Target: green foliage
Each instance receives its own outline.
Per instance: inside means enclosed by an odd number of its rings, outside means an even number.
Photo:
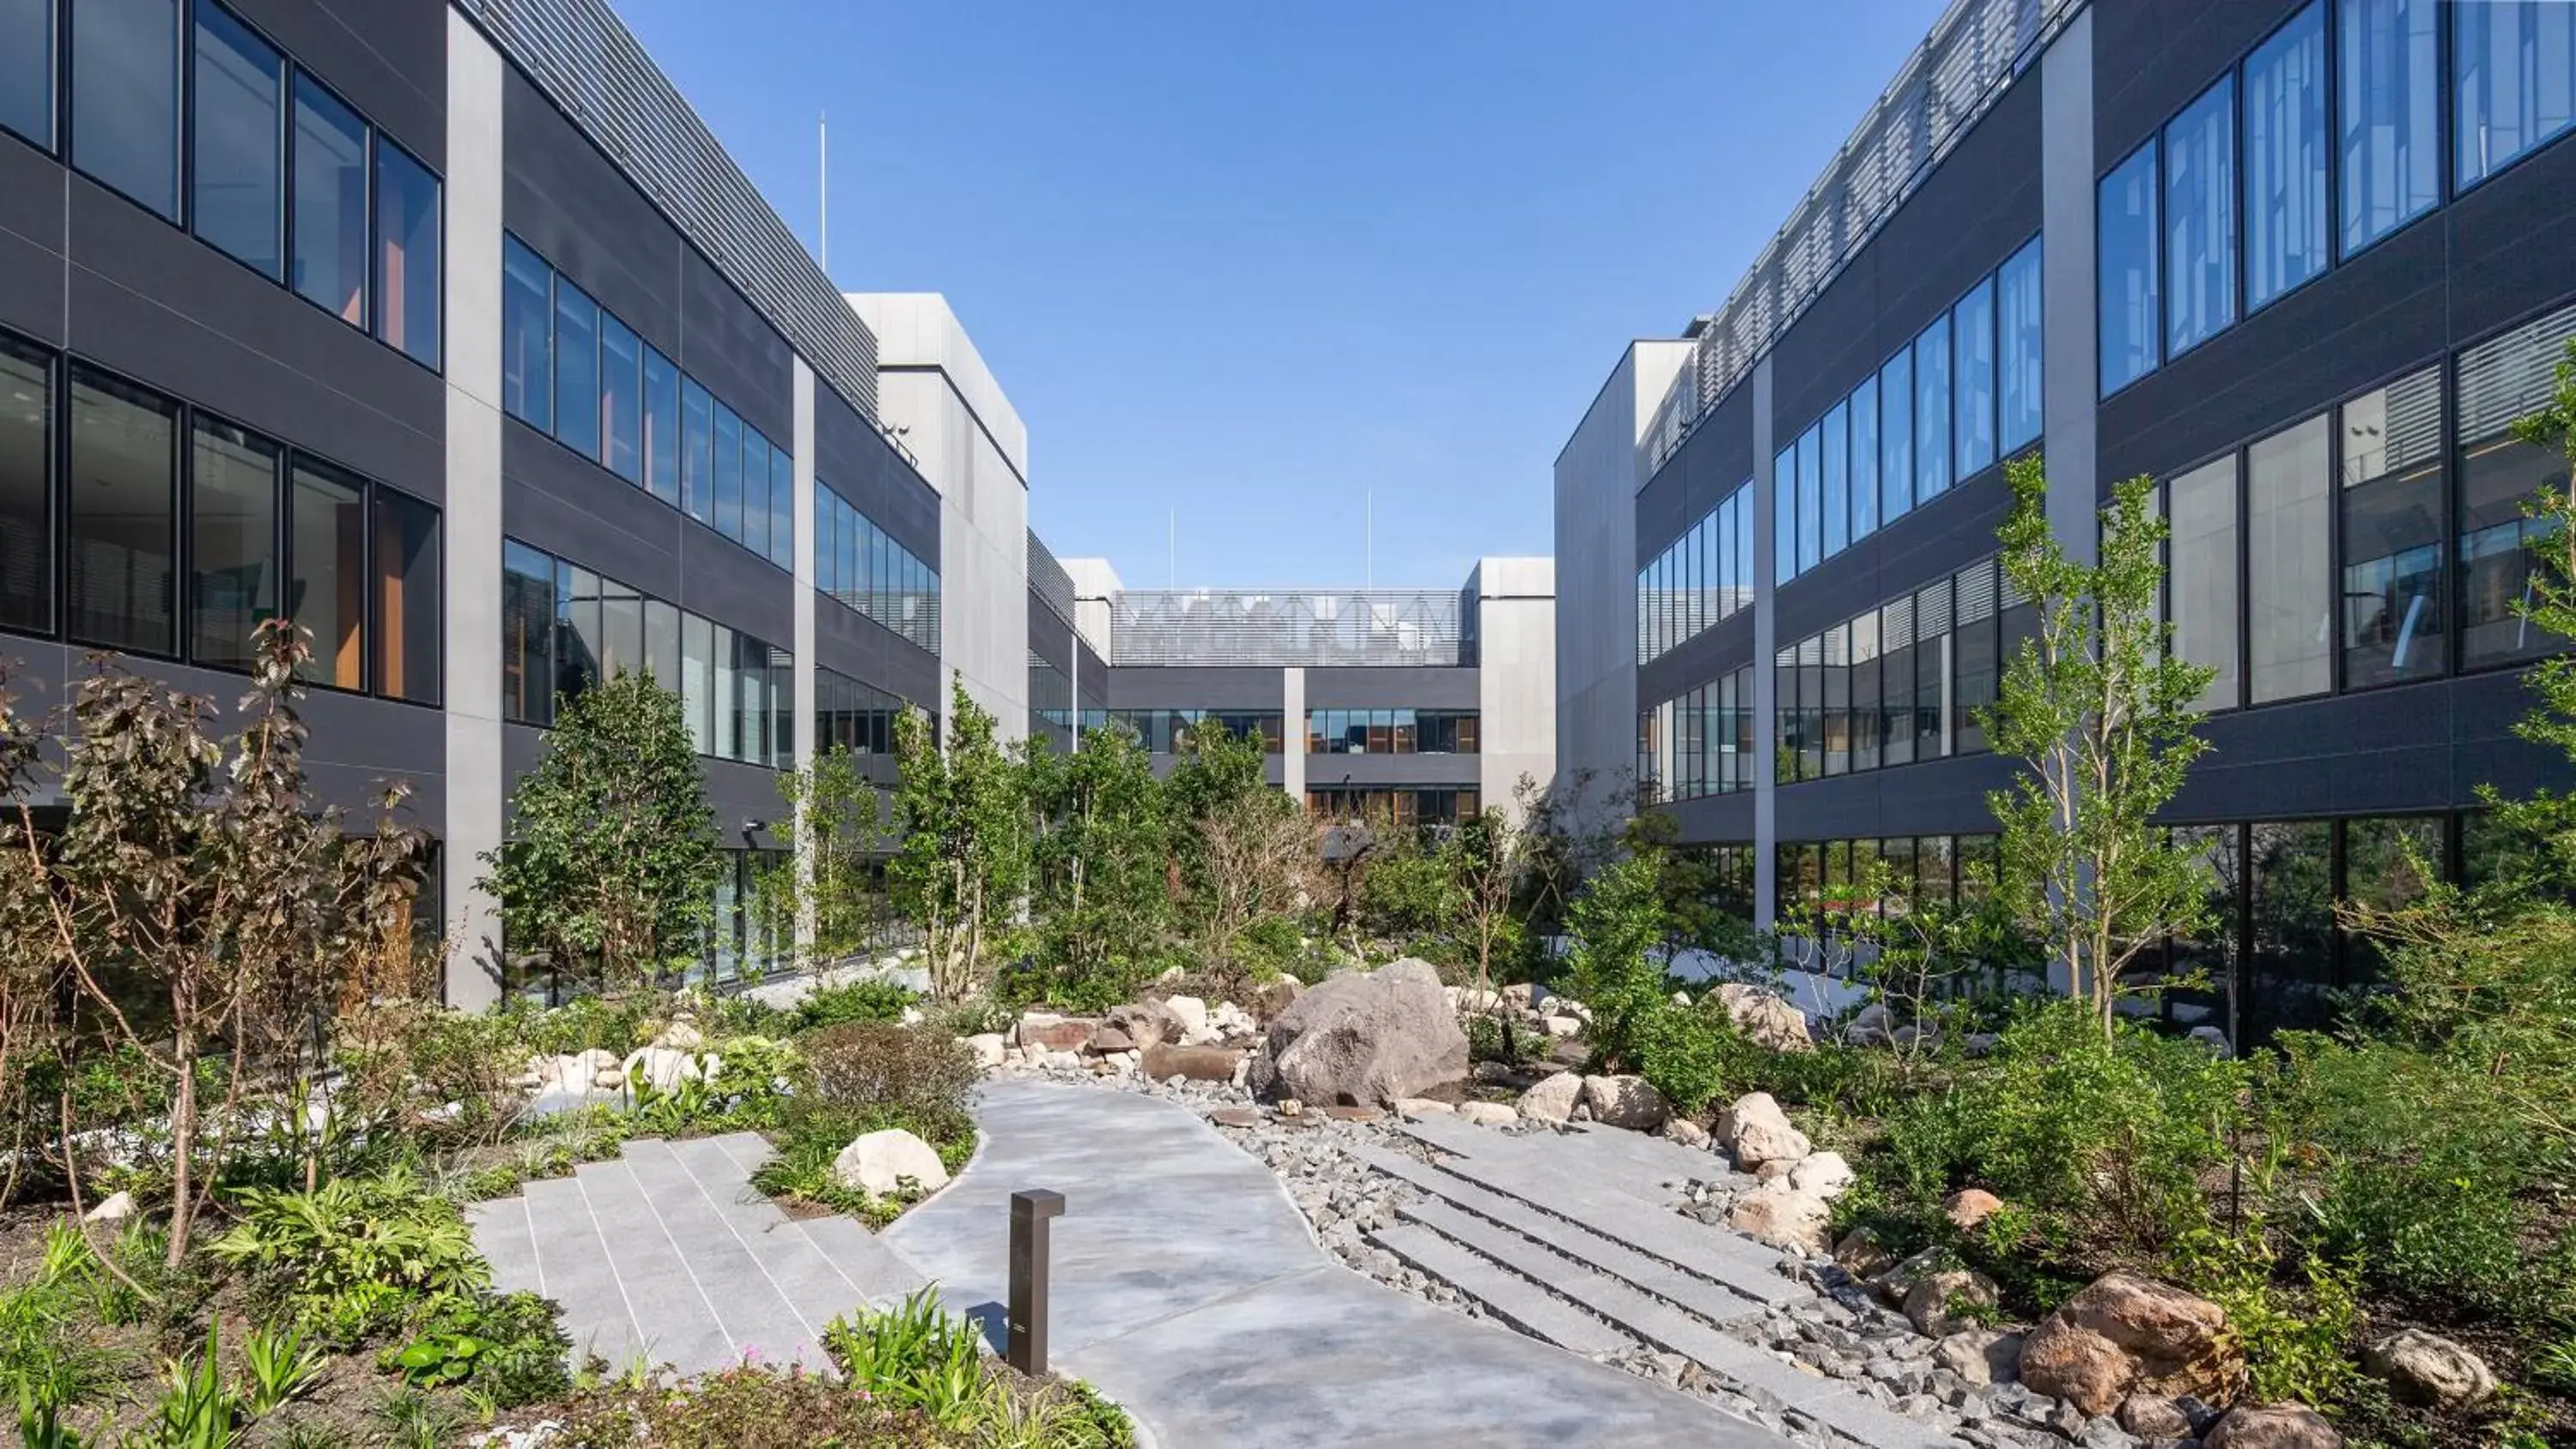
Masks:
[[[795,1026],[802,1031],[853,1021],[893,1023],[918,999],[916,993],[896,981],[861,979],[834,986],[816,988],[794,1007]]]
[[[1037,921],[1035,961],[1046,980],[1045,998],[1068,1002],[1101,994],[1103,981],[1123,987],[1140,977],[1171,929],[1173,902],[1168,880],[1173,830],[1163,787],[1152,774],[1150,757],[1128,729],[1104,728],[1085,731],[1075,752],[1059,756],[1034,736],[1025,758],[1035,822],[1033,908]]]
[[[2363,1377],[2351,1359],[2362,1325],[2359,1267],[2311,1257],[2303,1262],[2304,1290],[2288,1288],[2279,1279],[2275,1252],[2259,1232],[2227,1233],[2213,1226],[2192,1231],[2177,1242],[2173,1259],[2176,1277],[2226,1310],[2229,1334],[2246,1355],[2252,1393],[2258,1401],[2338,1405],[2347,1402]]]
[[[1498,1016],[1480,1012],[1461,1015],[1460,1023],[1469,1044],[1471,1062],[1494,1062],[1515,1066],[1546,1060],[1550,1054],[1550,1041],[1543,1032],[1517,1027],[1507,1031],[1504,1023]]]
[[[652,984],[671,961],[694,953],[710,918],[719,857],[715,818],[679,699],[650,677],[620,671],[616,678],[560,701],[540,762],[511,790],[512,818],[506,843],[480,857],[488,872],[481,884],[499,899],[505,932],[513,942],[544,950],[558,971],[591,986],[632,987]]]
[[[506,1295],[483,1295],[433,1316],[421,1333],[379,1355],[379,1365],[414,1387],[436,1387],[469,1383],[500,1408],[558,1399],[572,1387],[564,1362],[571,1346],[548,1303],[534,1294],[523,1292]]]
[[[2161,603],[2167,526],[2154,505],[2154,483],[2144,476],[2118,483],[2101,515],[2099,563],[2088,566],[2066,555],[2050,527],[2043,464],[2032,454],[2006,465],[2015,505],[1998,534],[2006,583],[2038,606],[2036,627],[2004,669],[1995,706],[1978,713],[1995,753],[2023,762],[2014,784],[1988,798],[2001,829],[2001,889],[2109,1035],[2125,972],[2148,946],[2195,931],[2207,909],[2206,871],[2153,817],[2178,793],[2194,760],[2207,749],[2193,704],[2215,673],[2173,653]]]
[[[245,1407],[239,1396],[226,1384],[221,1372],[219,1330],[210,1327],[200,1352],[189,1359],[171,1361],[165,1367],[165,1391],[145,1429],[128,1440],[153,1449],[229,1449],[241,1441]]]
[[[1886,1169],[1898,1200],[1928,1219],[1947,1192],[1965,1185],[1986,1186],[2026,1213],[2034,1247],[2057,1262],[2088,1268],[2153,1266],[2167,1247],[2210,1221],[2202,1177],[2226,1162],[2245,1075],[2238,1063],[2213,1058],[2198,1045],[2119,1022],[2106,1040],[2087,1002],[2030,1004],[2016,1013],[1981,1070],[1897,1103],[1888,1121]]]
[[[966,1102],[982,1073],[971,1052],[958,1041],[930,1029],[854,1022],[823,1029],[805,1036],[799,1044],[810,1071],[810,1090],[799,1095],[799,1104],[820,1104],[850,1109],[881,1110],[935,1127],[928,1137],[945,1138],[972,1131]]]
[[[884,792],[846,747],[836,744],[805,763],[777,775],[778,790],[799,833],[800,853],[763,872],[757,899],[773,939],[794,940],[800,919],[811,923],[813,954],[826,961],[861,953],[875,942],[888,906],[877,863],[888,838]]]
[[[348,1346],[396,1329],[419,1315],[439,1312],[485,1289],[490,1269],[473,1249],[470,1232],[453,1205],[426,1192],[415,1177],[400,1171],[375,1179],[335,1179],[309,1193],[253,1188],[240,1193],[233,1227],[210,1245],[216,1259],[248,1277],[258,1298],[276,1305],[326,1343]]]
[[[75,1226],[61,1223],[49,1233],[44,1263],[32,1280],[0,1292],[0,1404],[16,1404],[25,1420],[53,1425],[60,1414],[95,1398],[114,1377],[119,1366],[91,1326],[91,1314],[97,1310],[97,1267]]]
[[[924,1288],[908,1296],[901,1304],[882,1310],[862,1310],[855,1319],[836,1319],[824,1330],[824,1347],[851,1384],[896,1407],[917,1410],[944,1429],[964,1429],[989,1412],[982,1340],[968,1321],[949,1316],[940,1308],[933,1289]]]
[[[1641,1033],[1658,1010],[1669,1006],[1665,972],[1655,953],[1664,942],[1666,923],[1662,900],[1660,863],[1651,851],[1638,851],[1597,873],[1574,900],[1568,915],[1570,993],[1592,1010],[1589,1040],[1600,1063],[1617,1069],[1634,1065]]]
[[[252,1328],[245,1341],[243,1357],[249,1381],[246,1403],[252,1415],[264,1415],[303,1395],[318,1382],[328,1362],[327,1355],[293,1329]]]
[[[1435,949],[1455,959],[1456,946],[1448,939],[1465,904],[1459,886],[1454,840],[1436,842],[1427,830],[1390,824],[1368,827],[1377,840],[1358,879],[1358,912],[1361,925],[1370,934],[1385,940],[1436,941]]]
[[[953,682],[946,749],[939,748],[931,726],[918,710],[908,708],[895,722],[895,742],[900,783],[894,798],[894,817],[903,841],[886,871],[896,907],[919,931],[933,997],[946,1003],[963,999],[980,984],[986,967],[987,935],[1001,926],[1027,882],[1030,825],[1025,773],[998,744],[994,719],[969,695],[960,676]]]
[[[1641,1075],[1680,1113],[1693,1116],[1721,1099],[1730,1100],[1749,1088],[1751,1061],[1757,1050],[1737,1032],[1722,1007],[1682,1007],[1665,1000],[1642,1014],[1636,1037],[1636,1066]]]

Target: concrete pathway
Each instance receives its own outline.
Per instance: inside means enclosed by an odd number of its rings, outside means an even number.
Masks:
[[[1271,1172],[1186,1109],[1140,1095],[1029,1082],[991,1082],[982,1089],[976,1115],[986,1137],[978,1159],[943,1193],[905,1215],[881,1239],[936,1283],[951,1311],[973,1313],[997,1331],[1007,1282],[1007,1199],[1014,1190],[1049,1187],[1066,1195],[1066,1214],[1053,1224],[1051,1367],[1089,1380],[1125,1406],[1163,1446],[1493,1446],[1497,1449],[1685,1445],[1706,1449],[1776,1449],[1788,1441],[1692,1398],[1503,1328],[1459,1315],[1370,1281],[1328,1257]]]
[[[522,1196],[474,1204],[467,1212],[478,1249],[491,1264],[496,1289],[534,1291],[560,1303],[577,1362],[595,1353],[618,1372],[639,1363],[691,1374],[756,1358],[822,1366],[821,1332],[831,1320],[866,1305],[882,1306],[921,1286],[923,1280],[876,1237],[847,1217],[792,1220],[748,1183],[772,1149],[755,1133],[683,1141],[629,1140],[620,1159],[579,1166],[572,1177],[529,1182]]]

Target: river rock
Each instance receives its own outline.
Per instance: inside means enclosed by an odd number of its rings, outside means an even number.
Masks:
[[[1155,1045],[1143,1051],[1140,1065],[1145,1075],[1155,1081],[1167,1081],[1176,1076],[1192,1081],[1209,1082],[1230,1082],[1244,1054],[1240,1051],[1216,1046]]]
[[[1299,996],[1267,1029],[1265,1054],[1254,1061],[1250,1085],[1264,1097],[1293,1096],[1311,1103],[1380,1106],[1468,1075],[1468,1043],[1446,1003],[1435,968],[1417,958],[1404,958],[1376,971],[1337,976]]]
[[[1518,1115],[1529,1120],[1560,1125],[1569,1121],[1582,1094],[1584,1080],[1579,1073],[1568,1071],[1557,1073],[1542,1080],[1522,1094],[1518,1103]]]
[[[1993,1309],[1999,1300],[1995,1283],[1984,1275],[1967,1269],[1952,1269],[1928,1275],[1913,1284],[1903,1300],[1903,1312],[1919,1333],[1931,1338],[1942,1338],[1974,1324],[1963,1310],[1969,1308]]]
[[[1715,993],[1737,1030],[1756,1044],[1775,1051],[1799,1052],[1812,1049],[1813,1042],[1805,1014],[1779,994],[1745,983],[1720,984]]]
[[[1967,1382],[1979,1386],[2016,1382],[2025,1335],[1986,1328],[1965,1328],[1946,1335],[1933,1347],[1933,1365],[1951,1372]]]
[[[2218,1420],[2203,1438],[2204,1449],[2342,1449],[2344,1439],[2321,1414],[2303,1405],[2290,1404],[2263,1408],[2237,1407]]]
[[[1856,1175],[1842,1155],[1836,1152],[1825,1151],[1812,1153],[1798,1161],[1788,1174],[1791,1185],[1798,1190],[1830,1201],[1840,1196],[1856,1180]]]
[[[1658,1091],[1638,1075],[1588,1076],[1581,1081],[1580,1099],[1595,1123],[1636,1131],[1650,1131],[1663,1123],[1669,1115],[1669,1107]]]
[[[1729,1216],[1730,1225],[1772,1246],[1793,1252],[1823,1254],[1831,1210],[1821,1198],[1798,1191],[1784,1178],[1760,1185],[1736,1199]]]
[[[963,1038],[964,1043],[975,1055],[979,1063],[986,1068],[997,1068],[1003,1065],[1008,1048],[1001,1033],[980,1033]]]
[[[1795,1162],[1808,1156],[1813,1147],[1805,1135],[1794,1127],[1769,1093],[1755,1092],[1739,1099],[1721,1115],[1714,1137],[1733,1156],[1739,1169],[1750,1171],[1764,1163],[1778,1161]]]
[[[2369,1345],[2363,1356],[2363,1367],[2372,1375],[2388,1382],[2398,1396],[2411,1403],[2449,1407],[2477,1404],[2493,1394],[2497,1386],[2496,1377],[2480,1357],[2454,1341],[2412,1327],[2382,1337]]]
[[[1457,1105],[1455,1115],[1467,1122],[1482,1126],[1504,1126],[1519,1120],[1519,1114],[1508,1104],[1480,1101],[1468,1101]]]
[[[2003,1200],[1985,1189],[1971,1187],[1952,1193],[1943,1201],[1944,1216],[1956,1227],[1963,1231],[1973,1230],[2004,1205]]]

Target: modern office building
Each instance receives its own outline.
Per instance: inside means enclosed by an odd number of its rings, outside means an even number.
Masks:
[[[2368,978],[2370,949],[2334,928],[2334,898],[2389,899],[2413,888],[2402,846],[2472,876],[2487,845],[2474,789],[2566,783],[2562,765],[2509,733],[2530,702],[2519,671],[2559,646],[2516,616],[2530,570],[2522,500],[2567,478],[2564,459],[2510,438],[2512,419],[2542,403],[2576,320],[2576,12],[2561,3],[2431,4],[2431,0],[1964,0],[1948,9],[1717,312],[1625,352],[1556,463],[1561,762],[1650,778],[1690,840],[1719,850],[1738,904],[1761,923],[1812,933],[1820,902],[1876,858],[1915,893],[1940,897],[1993,845],[1986,797],[2013,768],[1987,750],[1974,720],[2031,613],[1994,567],[2007,458],[2043,454],[2053,529],[2079,558],[2095,553],[2098,506],[2118,479],[2150,475],[2172,529],[2166,602],[2180,655],[2215,668],[2204,731],[2212,745],[2170,817],[2212,865],[2214,929],[2169,948],[2172,966],[2211,966],[2219,991],[2170,999],[2167,1010],[2259,1035],[2321,1016],[2332,989]]]
[[[1554,581],[1549,559],[1483,558],[1463,587],[1452,589],[1135,590],[1125,588],[1105,559],[1074,559],[1032,575],[1060,575],[1071,606],[1031,610],[1031,698],[1047,700],[1038,727],[1064,741],[1079,729],[1118,725],[1134,730],[1163,769],[1191,727],[1213,718],[1235,733],[1259,731],[1270,743],[1269,779],[1321,815],[1451,823],[1489,806],[1509,809],[1524,775],[1542,788],[1552,780],[1556,759]],[[1036,593],[1062,597],[1040,581]],[[1078,695],[1079,714],[1063,712]]]
[[[253,624],[281,611],[314,631],[311,766],[327,797],[355,807],[379,778],[408,778],[416,816],[440,841],[438,916],[454,933],[449,999],[490,1000],[497,921],[476,882],[505,829],[509,784],[535,761],[557,697],[619,668],[647,668],[682,695],[734,865],[710,969],[766,949],[737,906],[753,864],[790,843],[775,772],[834,742],[882,756],[892,714],[908,701],[940,714],[953,672],[1017,734],[1028,717],[1030,588],[1025,431],[939,297],[841,294],[601,0],[15,0],[0,7],[0,630],[26,708],[57,703],[93,648],[230,706]]]

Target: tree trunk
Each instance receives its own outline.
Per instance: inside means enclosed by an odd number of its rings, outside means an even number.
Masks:
[[[195,1210],[192,1171],[198,1124],[195,1073],[197,1046],[194,1026],[185,1008],[174,1001],[177,1018],[174,1053],[178,1074],[177,1090],[171,1118],[174,1161],[173,1192],[166,1266],[176,1271],[186,1259]]]

